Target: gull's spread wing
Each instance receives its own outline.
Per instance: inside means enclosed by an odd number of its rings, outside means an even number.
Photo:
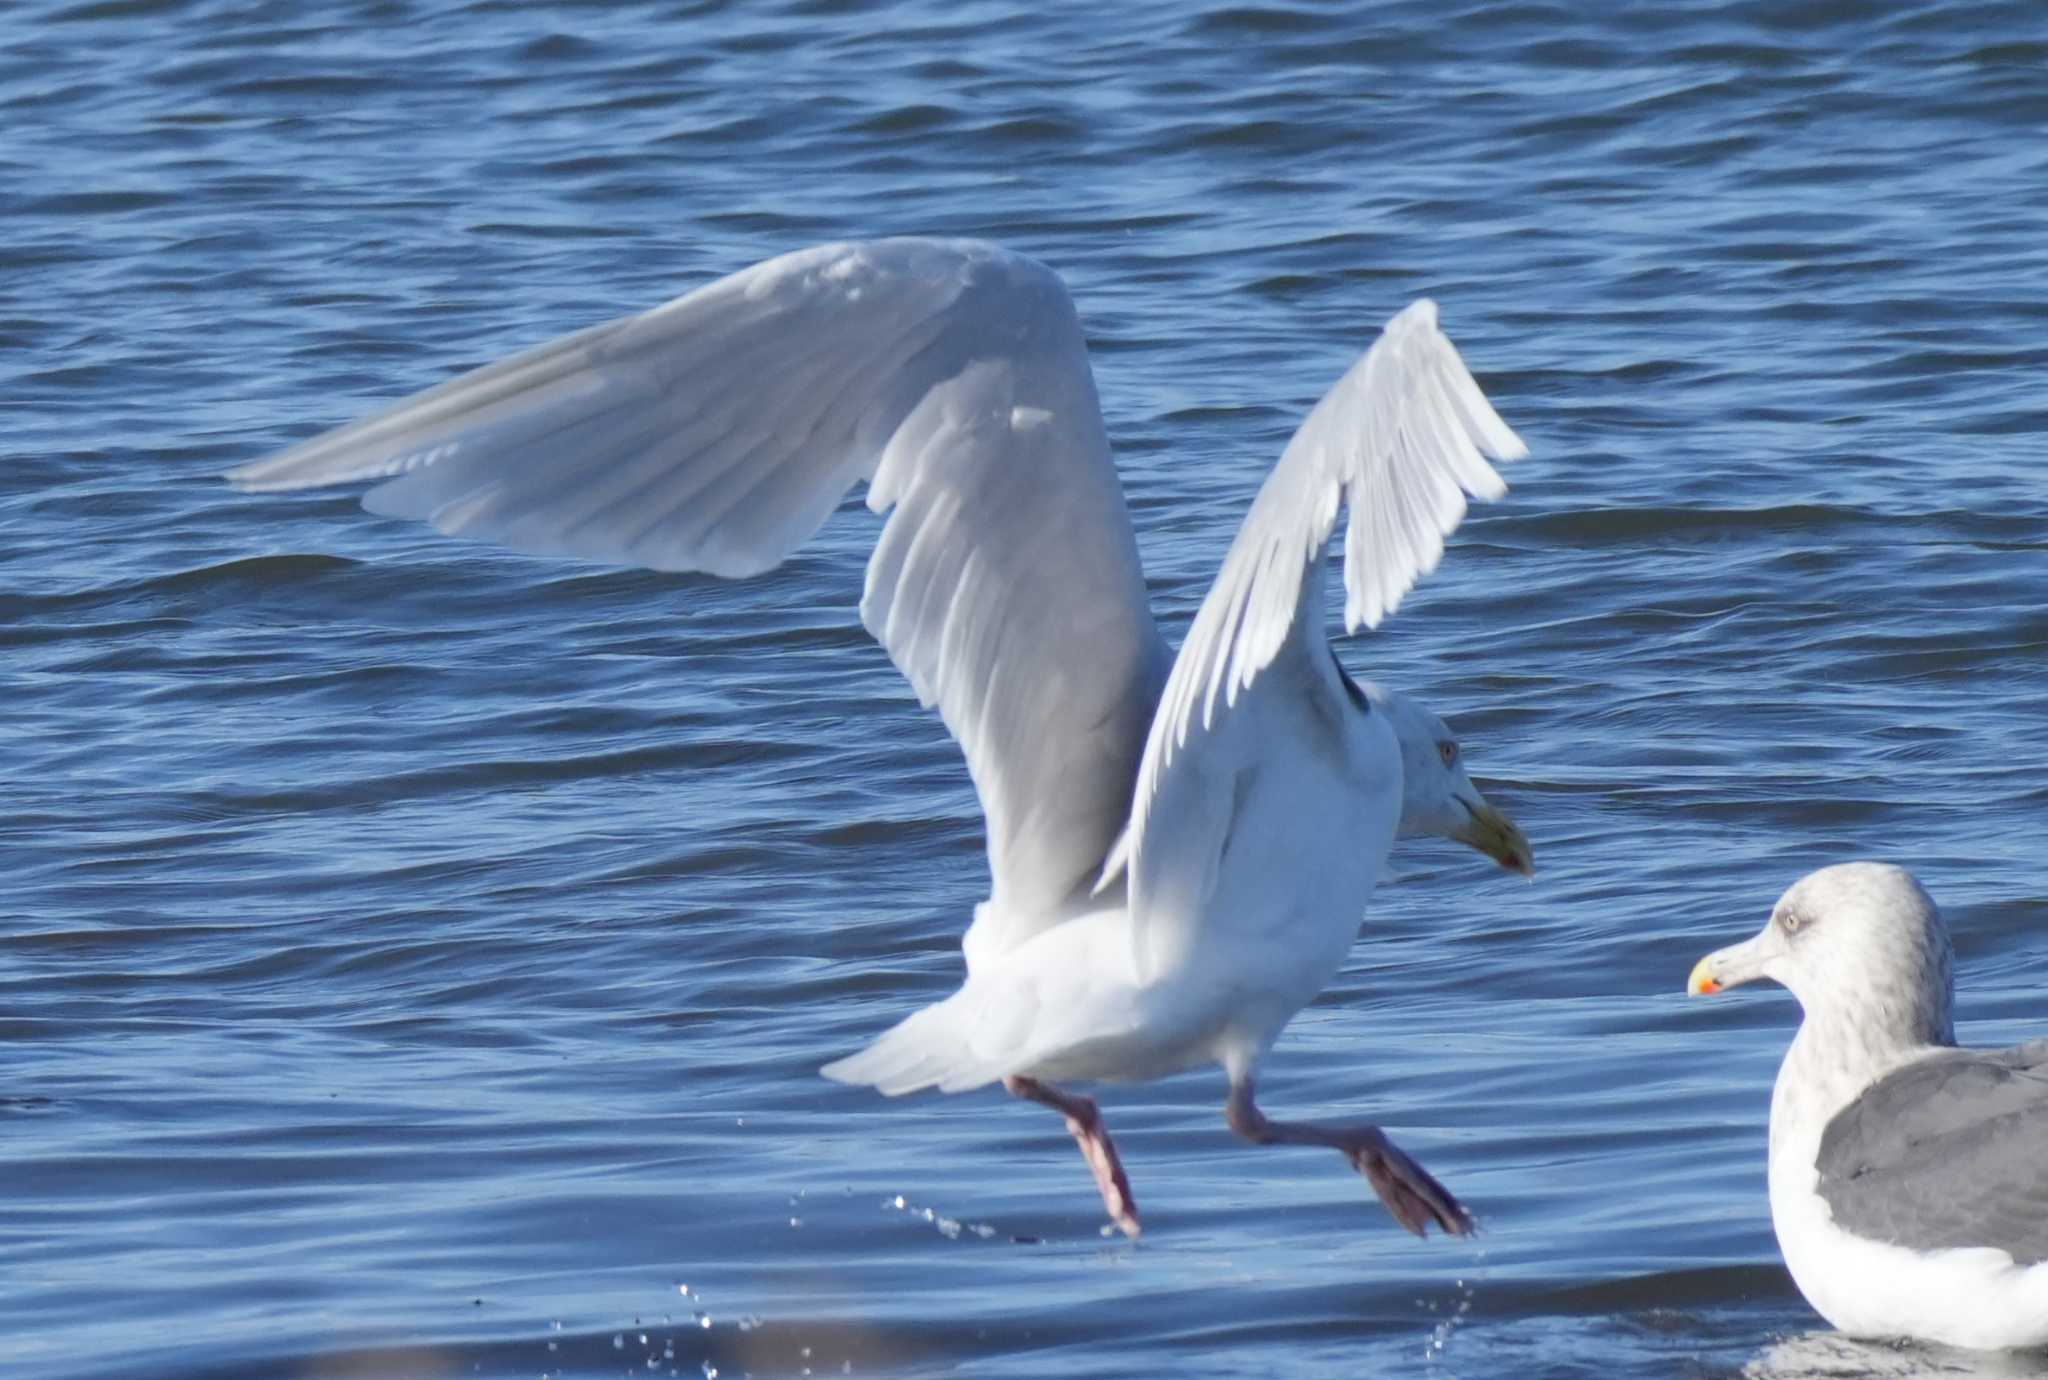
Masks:
[[[1134,538],[1111,461],[1080,327],[1062,282],[1043,266],[980,242],[904,240],[824,246],[769,260],[646,313],[583,331],[448,383],[230,475],[244,489],[275,490],[380,478],[364,506],[529,552],[735,577],[770,570],[815,532],[856,480],[869,480],[868,506],[889,515],[868,567],[861,618],[962,746],[986,816],[994,908],[1020,930],[999,936],[1007,948],[1093,880],[1127,813],[1131,786],[1168,656],[1149,613]]]
[[[1300,658],[1305,673],[1321,675],[1328,656],[1321,603],[1323,554],[1343,505],[1350,507],[1345,559],[1346,631],[1377,624],[1440,558],[1445,537],[1464,516],[1467,494],[1491,500],[1506,487],[1487,459],[1520,459],[1527,450],[1491,407],[1439,326],[1433,302],[1413,303],[1390,321],[1380,338],[1312,410],[1261,489],[1179,651],[1148,734],[1127,829],[1104,870],[1105,882],[1128,866],[1134,914],[1147,924],[1149,828],[1186,757],[1202,750],[1202,736],[1221,731],[1240,694],[1281,658]],[[1222,839],[1200,842],[1183,836],[1194,816],[1228,818],[1191,800],[1188,811],[1174,811],[1172,858],[1158,865],[1177,869],[1174,892],[1184,891],[1188,847],[1221,849]],[[1205,763],[1214,770],[1189,775],[1227,779],[1230,764]],[[1256,754],[1255,740],[1238,746]]]

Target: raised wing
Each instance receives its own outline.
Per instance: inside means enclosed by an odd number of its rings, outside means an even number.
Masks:
[[[1879,1080],[1835,1116],[1825,1128],[1817,1158],[1819,1192],[1830,1205],[1836,1224],[1860,1236],[1924,1251],[1949,1247],[1988,1247],[2005,1250],[2022,1266],[2048,1261],[2048,1040],[2007,1049],[1945,1051],[1904,1066]]]
[[[1422,299],[1393,317],[1380,338],[1313,408],[1261,489],[1180,649],[1150,729],[1127,828],[1103,873],[1105,883],[1126,865],[1132,871],[1134,907],[1146,882],[1139,867],[1153,804],[1191,731],[1207,731],[1215,717],[1289,648],[1306,659],[1328,658],[1321,601],[1323,554],[1344,503],[1350,512],[1345,554],[1346,630],[1376,625],[1441,557],[1444,538],[1464,516],[1467,494],[1491,501],[1505,493],[1505,484],[1486,459],[1518,460],[1527,450],[1491,407],[1438,325],[1435,304]]]
[[[772,569],[817,530],[856,480],[869,479],[868,506],[889,516],[869,565],[861,615],[927,706],[935,704],[963,749],[984,809],[1001,948],[1024,938],[1091,882],[1120,826],[1168,656],[1148,609],[1135,542],[1107,445],[1082,334],[1064,285],[1046,268],[983,242],[903,240],[825,246],[769,260],[644,314],[586,330],[455,380],[228,476],[244,489],[275,490],[380,478],[364,506],[529,552],[735,577]]]

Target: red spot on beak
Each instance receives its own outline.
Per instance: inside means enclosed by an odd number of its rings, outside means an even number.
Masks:
[[[1714,970],[1712,955],[1701,959],[1695,965],[1688,977],[1687,990],[1690,995],[1712,995],[1723,991],[1723,986]]]

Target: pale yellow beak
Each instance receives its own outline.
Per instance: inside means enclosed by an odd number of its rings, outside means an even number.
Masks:
[[[1764,969],[1783,953],[1774,934],[1767,926],[1765,931],[1746,941],[1714,951],[1699,959],[1689,974],[1687,988],[1689,996],[1709,995],[1768,976]]]
[[[1476,804],[1461,800],[1470,816],[1466,825],[1453,833],[1452,837],[1484,853],[1505,868],[1530,878],[1534,877],[1533,850],[1522,830],[1503,813],[1480,798]]]
[[[1717,994],[1725,989],[1716,975],[1714,957],[1710,954],[1699,959],[1692,969],[1688,979],[1687,988],[1688,995],[1692,996]]]

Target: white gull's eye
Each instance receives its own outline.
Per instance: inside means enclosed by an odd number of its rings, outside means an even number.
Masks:
[[[1442,760],[1446,767],[1455,765],[1458,754],[1458,745],[1454,742],[1448,742],[1439,743],[1439,752]]]

